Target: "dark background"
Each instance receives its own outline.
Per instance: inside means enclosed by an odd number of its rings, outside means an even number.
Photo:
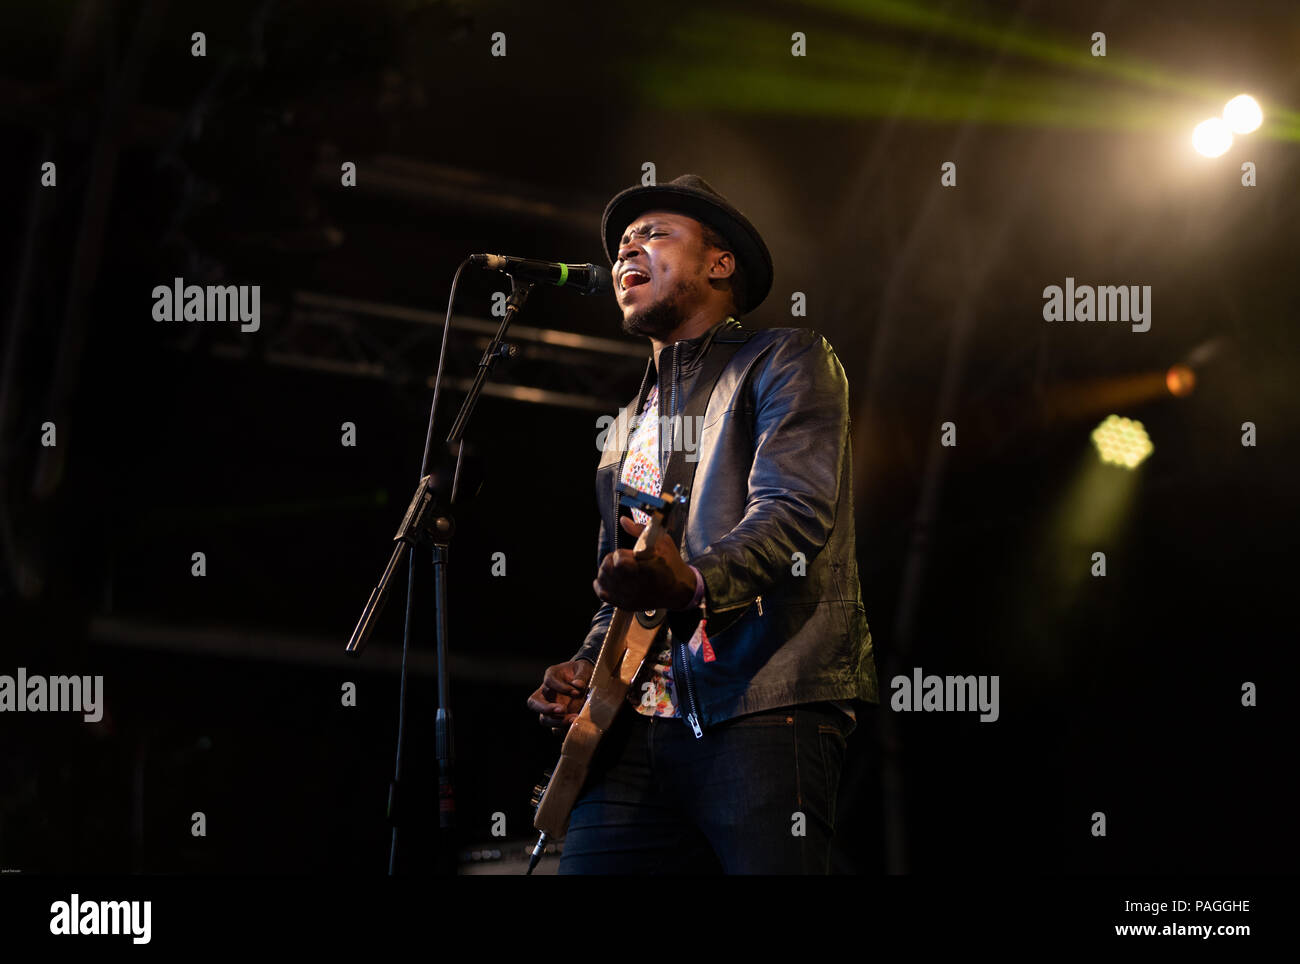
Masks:
[[[859,562],[884,693],[897,673],[999,674],[1001,718],[866,711],[849,748],[836,870],[869,873],[1283,871],[1295,860],[1291,685],[1296,257],[1300,14],[1293,3],[685,4],[592,8],[440,2],[120,3],[81,1],[12,6],[6,13],[0,83],[4,362],[0,375],[0,672],[104,674],[107,711],[98,725],[67,713],[0,717],[0,867],[30,871],[383,871],[389,843],[384,809],[397,729],[401,592],[360,662],[342,654],[418,475],[442,319],[456,265],[472,251],[605,264],[597,229],[605,201],[655,163],[659,180],[700,173],[763,230],[777,266],[773,292],[747,325],[815,327],[832,342],[850,378]],[[528,791],[559,748],[522,705],[547,665],[572,656],[593,612],[595,417],[625,404],[638,386],[645,354],[547,350],[527,340],[496,380],[585,398],[567,406],[484,396],[470,435],[484,483],[459,516],[449,591],[463,848],[489,843],[492,813],[505,813],[511,844],[529,836]],[[424,565],[408,701],[409,867],[427,866],[435,821],[431,585]],[[152,288],[179,275],[192,284],[261,284],[263,327],[152,321]],[[1077,283],[1152,285],[1152,328],[1043,321],[1043,287]],[[521,324],[624,341],[613,302],[538,288]],[[1213,161],[1190,151],[1190,128],[1244,89],[1264,103],[1265,126]],[[1156,451],[1135,473],[1097,466],[1088,433],[1111,411],[1144,421]],[[456,316],[487,321],[504,277],[466,271]],[[453,328],[450,375],[471,374],[484,339]],[[1197,390],[1177,399],[1159,387],[1169,365],[1192,359]],[[463,395],[452,389],[439,406],[443,435]],[[791,31],[808,34],[808,58],[789,57]],[[1093,31],[1107,32],[1107,59],[1088,56]],[[957,188],[939,187],[942,162],[958,164]],[[57,188],[39,186],[43,161],[58,163]],[[339,186],[339,164],[357,163],[357,187]],[[1107,552],[1106,578],[1088,576],[1093,551]],[[957,447],[938,446],[942,422],[957,423]],[[44,421],[58,424],[58,448],[39,445]],[[192,551],[207,553],[207,578],[190,576]],[[1239,166],[1256,162],[1258,187],[1241,187]],[[344,681],[358,684],[358,706],[339,706]],[[1241,707],[1242,682],[1258,685],[1259,706]],[[190,56],[192,31],[206,32],[207,57]],[[190,836],[191,812],[206,813],[208,836]],[[507,57],[489,56],[495,30],[507,33]],[[789,316],[794,291],[807,295],[807,318]],[[1245,420],[1257,424],[1258,447],[1239,444]],[[1107,837],[1090,834],[1092,812],[1107,813]],[[356,423],[357,447],[340,445],[342,422]],[[492,553],[506,553],[507,577],[490,575]],[[1112,492],[1121,512],[1089,515]],[[373,305],[429,313],[403,321]],[[304,313],[304,294],[334,300]]]

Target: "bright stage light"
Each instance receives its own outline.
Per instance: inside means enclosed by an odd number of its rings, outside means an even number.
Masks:
[[[1175,364],[1169,368],[1166,374],[1166,386],[1170,393],[1177,397],[1183,397],[1191,393],[1195,385],[1195,374],[1191,368],[1183,364]]]
[[[1231,147],[1233,136],[1227,124],[1221,118],[1210,118],[1197,125],[1193,133],[1193,145],[1197,152],[1207,157],[1217,157],[1222,155]]]
[[[1237,134],[1247,134],[1257,129],[1262,124],[1262,110],[1254,98],[1245,94],[1241,94],[1226,103],[1223,113],[1223,119],[1230,130]]]
[[[1111,414],[1092,432],[1091,437],[1103,462],[1133,469],[1151,454],[1153,446],[1141,422]]]

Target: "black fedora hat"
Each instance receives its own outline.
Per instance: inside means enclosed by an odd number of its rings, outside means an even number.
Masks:
[[[629,187],[612,198],[605,208],[601,225],[602,237],[611,266],[617,258],[620,239],[630,222],[647,211],[662,209],[684,214],[712,227],[727,240],[745,276],[745,290],[738,295],[738,312],[747,313],[757,308],[770,291],[773,278],[772,258],[760,234],[747,218],[701,177],[687,173],[665,184]]]

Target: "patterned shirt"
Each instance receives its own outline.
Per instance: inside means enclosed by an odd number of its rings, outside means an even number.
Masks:
[[[620,481],[642,491],[658,494],[662,486],[660,450],[657,384],[651,388],[641,416],[630,436]],[[646,661],[647,667],[638,675],[628,693],[628,699],[643,716],[677,717],[675,692],[673,687],[671,649],[665,644],[659,651],[649,655]],[[631,509],[633,521],[645,525],[650,521],[649,515],[637,509]]]

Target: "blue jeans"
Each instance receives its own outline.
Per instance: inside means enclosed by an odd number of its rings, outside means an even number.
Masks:
[[[827,703],[810,703],[747,715],[707,728],[698,740],[683,719],[646,717],[625,706],[598,748],[587,783],[573,811],[558,870],[559,874],[826,874],[829,869],[830,843],[834,832],[836,796],[848,737],[856,725],[845,713]]]

